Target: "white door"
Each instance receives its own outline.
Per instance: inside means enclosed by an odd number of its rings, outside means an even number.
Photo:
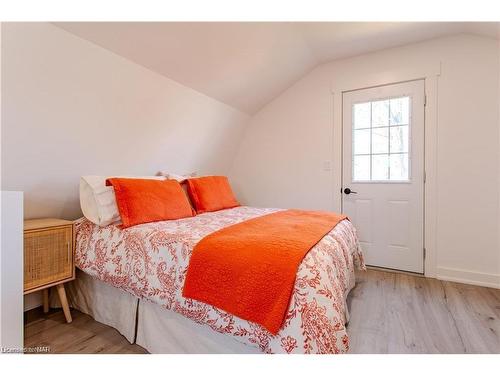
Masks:
[[[424,254],[424,96],[424,80],[408,82],[347,92],[343,93],[343,176],[342,199],[343,211],[356,226],[367,265],[414,272],[423,274]]]

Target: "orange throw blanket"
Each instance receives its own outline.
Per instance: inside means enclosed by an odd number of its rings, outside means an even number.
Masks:
[[[195,246],[189,264],[182,296],[209,304],[241,318],[260,324],[275,335],[281,328],[293,290],[298,267],[307,253],[346,216],[325,212],[287,210],[266,215],[252,219],[224,228],[205,237]]]

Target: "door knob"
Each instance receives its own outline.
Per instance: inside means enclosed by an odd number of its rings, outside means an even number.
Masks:
[[[344,191],[344,192],[346,195],[353,194],[357,194],[357,192],[353,191],[349,188],[345,188]]]

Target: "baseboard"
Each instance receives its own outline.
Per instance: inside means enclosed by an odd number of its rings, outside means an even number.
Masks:
[[[40,306],[42,306],[43,303],[42,292],[40,291],[36,292],[35,292],[25,295],[24,296],[24,312],[34,309]]]
[[[456,282],[500,289],[500,275],[496,274],[485,273],[477,272],[473,272],[460,269],[441,267],[437,267],[437,279]]]
[[[369,265],[366,265],[366,268],[378,271],[389,272],[393,273],[404,274],[412,276],[421,277],[425,277],[425,275],[420,273],[410,272],[412,271],[406,271],[389,268],[382,267]]]

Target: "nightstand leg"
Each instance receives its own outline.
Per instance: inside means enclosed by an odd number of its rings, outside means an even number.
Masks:
[[[43,294],[43,311],[44,313],[48,313],[49,311],[49,288],[42,290]]]
[[[65,291],[64,284],[58,284],[56,286],[58,293],[59,297],[67,323],[71,323],[72,322],[72,318],[71,316],[69,307]]]

